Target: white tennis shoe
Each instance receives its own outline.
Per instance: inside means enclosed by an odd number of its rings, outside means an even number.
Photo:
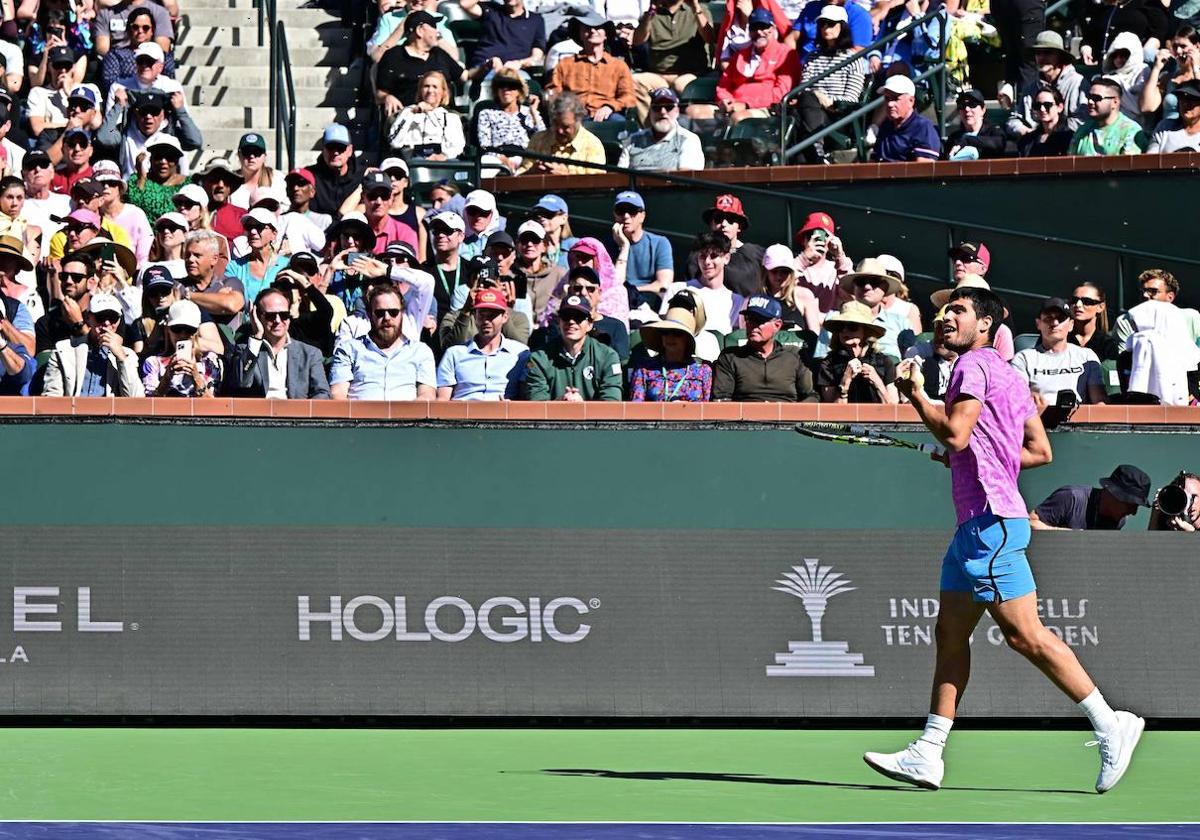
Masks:
[[[863,759],[872,769],[894,780],[907,783],[930,790],[936,790],[940,788],[944,773],[944,762],[941,757],[930,757],[922,752],[918,741],[914,741],[905,750],[889,754],[870,752],[864,754]]]
[[[1116,711],[1117,724],[1112,733],[1105,736],[1099,736],[1097,740],[1087,742],[1087,746],[1099,746],[1101,761],[1101,767],[1096,783],[1096,792],[1103,793],[1113,788],[1121,779],[1129,767],[1134,752],[1144,731],[1145,720],[1128,711]]]

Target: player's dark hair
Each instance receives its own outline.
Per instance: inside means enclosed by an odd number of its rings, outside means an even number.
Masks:
[[[991,324],[989,330],[989,344],[993,342],[1005,316],[1005,306],[1003,300],[991,290],[973,287],[955,289],[950,297],[950,301],[961,300],[971,300],[977,320],[986,317],[991,317]]]

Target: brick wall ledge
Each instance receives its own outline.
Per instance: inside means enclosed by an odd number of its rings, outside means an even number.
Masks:
[[[863,163],[758,167],[735,167],[666,173],[732,185],[741,184],[766,184],[795,185],[820,183],[889,180],[918,180],[935,181],[1005,176],[1098,175],[1121,173],[1179,172],[1200,170],[1200,153],[1181,152],[1168,154],[1085,157],[1022,158],[969,161],[941,161],[926,163]],[[484,187],[496,193],[552,192],[576,190],[628,189],[629,177],[617,174],[598,173],[590,175],[527,175],[484,179]],[[639,172],[640,189],[653,189],[655,181],[652,172]]]
[[[323,401],[226,398],[206,399],[66,397],[0,397],[0,417],[41,417],[254,418],[336,420],[531,421],[723,422],[728,421],[773,422],[827,421],[831,422],[918,423],[918,419],[911,406],[762,403],[689,403],[439,402]],[[1200,425],[1200,407],[1104,406],[1082,406],[1072,418],[1072,424]]]

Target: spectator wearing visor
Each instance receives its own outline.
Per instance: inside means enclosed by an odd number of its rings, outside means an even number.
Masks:
[[[323,236],[333,222],[332,215],[318,213],[312,209],[312,203],[316,194],[316,183],[313,174],[306,168],[298,168],[288,173],[284,181],[289,203],[289,212],[305,217],[315,227],[321,231]]]
[[[590,401],[620,401],[622,397],[622,366],[616,351],[590,336],[593,326],[591,305],[587,299],[578,295],[569,295],[560,303],[556,315],[560,335],[549,340],[544,348],[532,352],[527,360],[523,391],[525,399],[537,401],[557,400],[577,402]]]
[[[136,354],[126,346],[119,332],[123,319],[122,304],[113,294],[97,293],[90,296],[86,318],[86,329],[57,343],[48,360],[42,395],[76,397],[99,396],[143,396],[145,392],[138,374],[138,362]],[[7,348],[4,360],[6,372],[10,369]]]
[[[290,296],[275,288],[265,288],[258,296],[250,310],[251,335],[245,342],[235,345],[225,365],[224,391],[227,395],[273,399],[329,399],[330,391],[323,365],[322,354],[318,349],[290,336],[292,313]]]
[[[724,348],[714,365],[712,395],[713,400],[745,402],[811,402],[816,400],[812,374],[796,347],[782,344],[774,339],[782,327],[782,309],[778,300],[764,295],[757,295],[750,298],[742,315],[746,326],[746,342],[742,346]]]
[[[706,166],[702,144],[698,135],[679,124],[680,111],[678,94],[670,87],[661,87],[650,92],[649,112],[645,122],[646,127],[630,134],[623,142],[618,165],[627,168],[646,171],[700,170]]]
[[[117,90],[96,138],[98,143],[117,152],[116,157],[124,175],[129,176],[142,172],[140,161],[153,144],[163,142],[169,136],[172,141],[171,146],[179,152],[175,158],[178,172],[186,173],[186,164],[181,160],[183,151],[192,151],[203,147],[203,136],[186,110],[181,92],[169,97],[156,91],[141,93],[125,90]]]
[[[522,343],[506,336],[503,331],[510,317],[510,309],[506,294],[499,289],[477,288],[470,302],[470,315],[475,327],[475,335],[462,343],[447,348],[438,366],[437,377],[437,400],[458,400],[494,401],[518,399],[520,390],[520,381],[528,362],[529,349]]]

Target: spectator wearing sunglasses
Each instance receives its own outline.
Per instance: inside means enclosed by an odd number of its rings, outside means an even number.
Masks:
[[[156,43],[146,42],[137,47],[134,53],[135,60],[133,73],[117,80],[109,89],[109,106],[113,105],[118,90],[135,91],[140,93],[157,92],[170,96],[183,90],[179,82],[164,73],[165,61],[164,51]]]
[[[578,295],[570,295],[563,300],[556,313],[559,335],[547,343],[545,347],[530,353],[526,367],[523,391],[524,399],[536,401],[618,401],[622,400],[623,380],[621,363],[616,351],[590,336],[593,326],[591,305],[587,299]]]
[[[322,150],[317,161],[307,168],[314,181],[315,197],[310,206],[311,210],[322,214],[337,215],[345,199],[360,185],[363,174],[361,165],[355,157],[349,130],[344,126],[335,123],[325,129],[322,139]]]
[[[58,342],[48,360],[43,393],[47,396],[141,396],[145,394],[143,383],[138,377],[137,357],[133,350],[125,346],[118,329],[123,319],[121,302],[115,297],[104,292],[91,295],[85,318],[85,327],[74,335]],[[5,358],[6,372],[9,360]]]
[[[1118,81],[1107,77],[1098,77],[1092,81],[1086,99],[1088,117],[1074,134],[1069,151],[1070,155],[1091,156],[1103,156],[1140,154],[1148,147],[1149,139],[1139,123],[1121,112],[1121,98],[1124,89]]]
[[[45,151],[35,150],[26,154],[22,162],[22,172],[25,188],[25,199],[23,205],[23,213],[29,221],[39,227],[43,232],[44,237],[50,236],[59,229],[60,225],[53,218],[67,215],[72,209],[69,197],[65,194],[53,192],[50,188],[53,180],[54,173],[51,160]]]
[[[470,302],[470,311],[475,327],[475,335],[463,343],[448,347],[438,367],[437,399],[441,401],[456,400],[495,401],[518,398],[520,381],[526,367],[529,351],[524,344],[504,335],[504,328],[511,314],[507,295],[499,289],[481,288],[476,290]]]
[[[169,38],[156,39],[157,25],[153,10],[161,11],[153,2],[130,11],[125,27],[125,42],[104,53],[98,52],[103,58],[101,62],[101,82],[107,90],[118,80],[135,75],[137,50],[144,44],[153,43],[164,52],[163,75],[174,78],[176,69]],[[101,41],[99,36],[97,40],[98,48]]]
[[[228,199],[229,203],[246,208],[252,208],[253,195],[258,188],[274,186],[281,183],[283,177],[282,173],[267,165],[267,146],[264,136],[256,132],[251,132],[242,136],[238,145],[238,152],[240,183]]]
[[[86,334],[85,315],[91,295],[95,291],[96,281],[93,260],[85,254],[69,254],[61,261],[61,268],[52,276],[58,283],[59,298],[52,301],[45,314],[35,322],[36,349],[38,353],[54,349],[59,342]]]
[[[26,109],[32,136],[38,138],[44,148],[57,139],[58,133],[68,124],[68,94],[76,84],[75,70],[76,54],[67,46],[56,46],[47,50],[48,71],[43,84],[31,87],[26,100]],[[42,135],[48,130],[54,131],[42,142]]]
[[[260,397],[271,399],[329,399],[330,391],[324,370],[321,351],[291,337],[289,333],[292,316],[291,301],[287,295],[275,288],[266,288],[258,295],[251,309],[252,334],[247,341],[235,345],[226,364],[225,393],[235,396]]]
[[[366,335],[338,342],[335,348],[329,377],[332,399],[412,401],[434,399],[436,395],[436,368],[432,351],[427,344],[406,337],[402,327],[405,310],[403,295],[394,285],[384,283],[371,287],[364,298],[371,327]]]
[[[168,309],[166,324],[166,339],[163,349],[169,355],[148,357],[142,364],[142,376],[146,394],[157,397],[213,398],[220,383],[221,369],[219,355],[204,348],[199,339],[198,333],[201,322],[200,308],[192,301],[182,300],[174,303]]]
[[[1038,157],[1063,156],[1068,153],[1073,133],[1069,126],[1068,119],[1065,115],[1065,106],[1062,93],[1056,88],[1047,88],[1036,92],[1031,98],[1032,119],[1035,124],[1034,128],[1023,135],[1017,143],[1018,157]]]
[[[174,210],[173,196],[189,181],[181,169],[183,165],[183,151],[177,138],[168,134],[160,133],[148,142],[145,151],[139,153],[137,166],[138,172],[136,179],[130,185],[127,193],[129,203],[141,208],[150,220],[154,220]]]
[[[96,54],[105,57],[113,51],[134,48],[145,41],[153,40],[164,50],[169,50],[175,34],[169,12],[161,5],[150,0],[129,0],[122,3],[99,3],[93,26]],[[149,24],[149,31],[141,28]]]
[[[1101,361],[1116,360],[1120,353],[1120,345],[1116,338],[1111,335],[1106,302],[1106,294],[1102,288],[1092,283],[1081,283],[1075,287],[1067,302],[1071,309],[1072,326],[1068,339],[1070,343],[1092,350]]]
[[[92,159],[94,148],[90,132],[84,128],[73,127],[65,130],[60,138],[47,152],[51,160],[57,163],[51,185],[51,191],[70,194],[76,183],[82,179],[91,178],[93,174]]]

